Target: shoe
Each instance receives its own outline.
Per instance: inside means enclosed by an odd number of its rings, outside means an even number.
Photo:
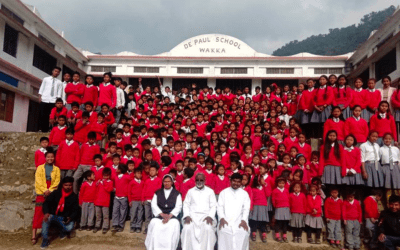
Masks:
[[[131,228],[130,231],[130,233],[134,233],[135,232],[135,228]]]
[[[123,232],[124,230],[124,228],[120,227],[118,227],[117,232]]]
[[[316,239],[315,244],[321,244],[321,240],[320,239]]]
[[[43,238],[40,248],[41,246],[41,249],[47,249],[49,245],[49,244],[48,240],[44,240]]]
[[[77,230],[82,231],[86,230],[87,227],[85,226],[80,227],[79,229]]]
[[[60,236],[60,240],[63,240],[67,238],[67,234],[65,234],[61,233]]]
[[[289,243],[289,242],[287,238],[288,237],[283,237],[283,242],[285,243]]]
[[[267,234],[266,233],[262,233],[261,238],[263,243],[267,243]]]
[[[143,231],[139,228],[137,228],[135,232],[137,233],[141,233]]]
[[[308,238],[307,241],[307,243],[311,244],[315,244],[314,240],[312,238]]]
[[[295,243],[299,242],[298,241],[298,237],[293,237],[293,238],[292,242]]]
[[[93,233],[96,233],[102,229],[96,227],[93,229]]]
[[[89,226],[89,228],[88,226],[86,230],[88,231],[92,231],[93,229],[93,227]]]
[[[76,237],[76,230],[73,230],[67,235],[69,239]]]
[[[302,238],[300,237],[298,237],[297,241],[298,243],[302,243]]]
[[[106,234],[109,230],[110,229],[103,229],[102,232],[102,234]]]
[[[113,226],[111,230],[111,232],[113,232],[114,233],[118,231],[118,226]]]
[[[278,242],[282,242],[282,239],[280,237],[276,237],[275,241],[276,240]]]
[[[254,233],[251,233],[251,239],[252,241],[256,241],[256,232],[252,232]]]
[[[143,234],[147,234],[147,230],[146,228],[143,232]]]

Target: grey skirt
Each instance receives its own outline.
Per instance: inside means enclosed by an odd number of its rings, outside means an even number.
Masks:
[[[332,107],[331,106],[327,106],[322,112],[318,112],[317,110],[314,110],[312,114],[310,119],[310,123],[323,123],[328,119],[331,114]]]
[[[268,209],[268,207],[266,206],[254,205],[253,209],[251,212],[250,210],[249,219],[256,221],[260,221],[269,222]]]
[[[378,170],[376,170],[374,162],[366,162],[365,164],[365,168],[368,175],[368,179],[366,180],[365,185],[371,187],[379,188],[384,186],[384,179],[383,175],[382,168],[379,162],[377,163],[378,165]]]
[[[311,113],[306,113],[302,110],[298,110],[294,116],[294,117],[300,125],[301,124],[308,124],[310,121]]]
[[[322,217],[315,217],[308,214],[307,216],[306,214],[305,224],[310,227],[319,229],[323,228],[324,225]]]
[[[291,219],[289,223],[290,226],[294,228],[301,228],[305,227],[305,216],[304,214],[296,213],[292,213],[291,215]]]
[[[351,176],[347,176],[343,177],[342,182],[342,184],[353,185],[365,185],[365,181],[363,179],[361,174],[359,173],[357,173]]]
[[[330,184],[341,185],[342,183],[341,167],[337,166],[328,165],[324,167],[324,169],[322,177],[322,183],[326,184]]]
[[[396,110],[395,110],[394,114],[394,118],[396,122],[400,122],[400,110],[398,109]]]
[[[390,170],[390,166],[391,165],[387,164],[382,165],[382,170],[384,177],[384,187],[387,189],[400,189],[400,167],[398,163],[393,163],[393,168],[394,169]]]
[[[289,207],[282,207],[280,208],[276,208],[275,211],[275,219],[278,220],[290,220],[291,218],[290,210]]]
[[[370,111],[366,108],[367,109],[363,109],[361,115],[361,117],[367,121],[368,124],[370,119],[374,114],[374,113]]]
[[[270,195],[267,199],[268,206],[267,204],[268,211],[273,211],[274,209],[272,204],[272,200]]]
[[[343,110],[342,109],[342,113],[345,120],[346,119],[352,116],[352,112],[349,106]],[[342,104],[337,105],[341,108],[343,108],[344,105]]]

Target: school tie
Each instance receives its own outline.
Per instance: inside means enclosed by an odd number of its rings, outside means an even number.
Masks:
[[[393,159],[392,150],[390,146],[389,149],[389,160],[390,170],[393,170]]]
[[[378,156],[374,146],[374,144],[370,144],[372,145],[374,154],[375,166],[376,171],[378,171],[378,159],[377,161],[378,157]]]
[[[55,78],[53,78],[52,81],[51,96],[54,97],[54,88]]]

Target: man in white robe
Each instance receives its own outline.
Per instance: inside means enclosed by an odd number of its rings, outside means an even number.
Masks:
[[[183,204],[183,228],[181,238],[182,249],[189,250],[213,250],[216,242],[216,227],[217,223],[215,218],[216,210],[216,204],[217,204],[214,191],[208,187],[205,186],[205,175],[201,172],[196,175],[195,180],[196,186],[188,191]]]
[[[248,193],[241,188],[242,175],[236,173],[231,176],[231,187],[224,190],[220,193],[218,200],[217,211],[219,220],[218,235],[218,250],[249,250],[249,236],[248,219],[250,208],[250,199]]]

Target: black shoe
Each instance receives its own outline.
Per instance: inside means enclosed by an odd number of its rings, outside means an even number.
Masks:
[[[314,240],[312,238],[308,238],[307,241],[309,244],[315,244]]]
[[[96,227],[93,229],[93,233],[96,233],[102,229]]]
[[[134,233],[135,232],[135,228],[131,228],[130,231],[130,233]]]
[[[315,244],[321,244],[321,240],[320,239],[316,239]]]
[[[79,228],[79,231],[83,231],[87,229],[87,227],[85,226],[83,226]]]
[[[85,229],[88,231],[92,231],[93,229],[94,228],[90,226]]]
[[[137,233],[141,233],[143,231],[139,228],[137,228],[135,232]]]
[[[110,229],[103,229],[102,232],[102,234],[106,234],[109,230]]]
[[[118,226],[113,226],[111,230],[111,232],[113,232],[114,233],[118,231]]]
[[[124,228],[120,227],[119,226],[117,232],[123,232],[124,230]]]

